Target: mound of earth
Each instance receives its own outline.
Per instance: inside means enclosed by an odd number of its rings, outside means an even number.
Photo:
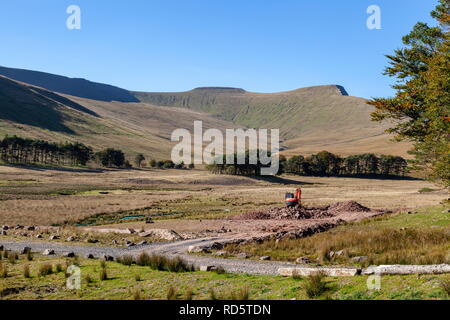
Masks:
[[[288,207],[281,207],[271,208],[267,210],[243,213],[235,218],[239,220],[290,220],[313,219],[319,219],[336,217],[344,214],[353,213],[360,213],[375,212],[375,210],[368,208],[354,201],[350,201],[346,202],[339,202],[323,207],[308,207],[304,206]]]

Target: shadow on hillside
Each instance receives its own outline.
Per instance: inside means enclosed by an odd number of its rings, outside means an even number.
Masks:
[[[102,101],[137,102],[141,102],[132,93],[127,90],[107,84],[92,82],[85,79],[75,78],[70,78],[63,76],[42,72],[14,68],[0,67],[0,74],[9,78],[49,90],[51,91],[89,99]]]
[[[38,165],[32,165],[10,164],[3,164],[1,165],[6,167],[21,168],[36,171],[50,171],[48,170],[55,171],[65,172],[82,173],[102,173],[106,171],[107,170],[101,169],[77,168],[67,167],[62,167]]]
[[[5,78],[0,78],[0,119],[7,120],[14,123],[27,125],[46,129],[52,131],[63,132],[69,134],[74,134],[76,133],[64,124],[64,116],[58,109],[58,102],[47,97],[36,90],[35,92],[29,87],[17,83]]]
[[[350,176],[337,176],[333,178],[348,178],[361,179],[382,180],[393,180],[418,181],[422,181],[425,179],[416,177],[408,176],[397,176],[391,175],[393,176],[387,175],[388,176],[378,175],[360,175],[354,176],[348,175]]]
[[[35,91],[49,99],[53,100],[57,102],[65,105],[78,111],[80,111],[96,117],[100,117],[97,113],[73,101],[69,99],[52,92],[38,88],[33,88],[31,89]]]
[[[275,176],[249,176],[249,178],[257,180],[262,181],[287,185],[320,185],[323,183],[317,182],[313,182],[315,183],[294,180],[285,177]],[[381,180],[388,181],[386,180],[411,181],[421,181],[425,179],[415,177],[407,176],[392,176],[370,175],[360,175],[358,176],[331,176],[328,178],[345,178],[362,179],[377,180]],[[309,178],[313,177],[320,178],[325,178],[328,176],[304,176]],[[302,176],[294,176],[297,177],[304,177]]]
[[[251,176],[248,178],[254,179],[259,181],[263,181],[273,183],[287,185],[318,185],[322,183],[313,183],[288,179],[283,177],[277,176]]]

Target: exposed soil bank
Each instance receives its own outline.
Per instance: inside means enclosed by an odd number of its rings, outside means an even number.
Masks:
[[[235,217],[239,220],[286,220],[317,219],[329,218],[352,214],[356,216],[360,213],[387,213],[387,210],[376,210],[368,208],[354,201],[350,201],[346,202],[339,202],[323,207],[308,207],[304,206],[286,207],[278,207],[260,211],[248,212]]]

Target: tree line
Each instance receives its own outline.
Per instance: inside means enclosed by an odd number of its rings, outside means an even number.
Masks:
[[[344,158],[326,151],[306,157],[300,155],[285,159],[280,160],[281,170],[284,173],[311,176],[403,176],[407,173],[408,163],[404,158],[398,156],[386,155],[377,156],[374,154],[366,154],[352,155]]]
[[[14,136],[12,137],[7,136],[2,140],[0,142],[0,159],[4,162],[14,164],[29,164],[36,163],[58,165],[69,165],[74,166],[78,165],[85,166],[92,156],[92,149],[84,144],[75,142],[76,143],[54,143],[42,140],[36,140]]]
[[[278,174],[291,174],[309,176],[403,176],[407,173],[408,163],[404,158],[390,155],[385,155],[377,156],[373,154],[352,155],[344,158],[326,151],[306,157],[300,155],[292,157],[288,159],[284,156],[280,156],[280,166]],[[252,176],[260,176],[262,167],[267,167],[258,160],[256,164],[250,164],[249,159],[249,153],[245,154],[245,164],[237,164],[237,155],[235,154],[234,164],[227,164],[225,155],[223,161],[218,161],[205,167],[211,172],[217,174],[222,174]]]
[[[118,149],[108,148],[94,153],[92,148],[81,143],[77,142],[54,143],[42,140],[18,137],[16,136],[7,136],[0,141],[0,160],[5,163],[12,164],[37,164],[63,166],[86,166],[90,160],[101,166],[109,168],[131,168],[132,164],[127,160],[124,152]],[[177,164],[169,160],[160,161],[152,160],[148,163],[150,167],[168,169],[178,169],[193,168],[193,165],[186,166],[184,163]],[[144,154],[137,154],[134,159],[134,163],[136,167],[141,168],[145,159]]]
[[[256,155],[256,163],[251,164],[251,155],[248,151],[244,154],[240,154],[236,153],[233,154],[233,164],[226,163],[232,161],[227,161],[227,155],[223,155],[222,159],[218,159],[213,163],[206,166],[206,169],[215,174],[241,175],[246,176],[257,176],[261,175],[261,169],[266,167],[270,167],[270,164],[263,164],[260,158],[261,151],[257,150]],[[243,159],[244,164],[238,164],[238,158]],[[267,157],[271,157],[270,152],[267,152]],[[238,155],[242,155],[241,157]]]

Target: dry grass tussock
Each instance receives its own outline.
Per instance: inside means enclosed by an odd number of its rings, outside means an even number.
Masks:
[[[323,264],[347,264],[352,263],[352,257],[364,256],[368,258],[361,262],[363,266],[373,264],[377,265],[386,264],[434,264],[449,263],[449,253],[450,234],[448,229],[435,230],[431,229],[408,229],[402,230],[391,228],[356,231],[352,230],[339,232],[329,232],[315,235],[309,238],[284,240],[277,243],[273,241],[268,241],[261,244],[253,244],[244,246],[232,245],[227,247],[228,252],[235,254],[242,251],[257,255],[269,255],[276,259],[294,261],[297,257],[308,256]],[[341,251],[338,256],[331,253]]]

